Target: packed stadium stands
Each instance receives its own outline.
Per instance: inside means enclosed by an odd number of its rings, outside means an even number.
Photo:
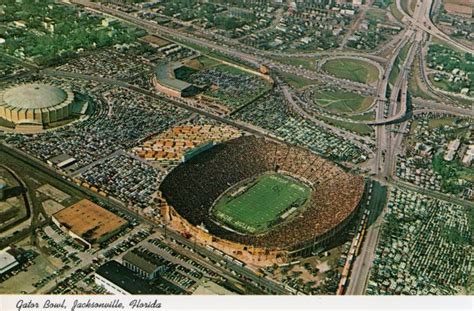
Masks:
[[[333,234],[341,228],[356,211],[364,191],[364,178],[347,173],[340,167],[306,150],[251,136],[243,136],[217,145],[210,149],[199,154],[172,170],[162,182],[160,188],[163,196],[179,215],[193,225],[203,227],[214,236],[244,245],[274,249],[296,250],[315,244],[329,234]],[[210,210],[221,194],[234,185],[247,179],[255,177],[270,171],[278,171],[294,176],[310,185],[313,189],[309,200],[298,216],[284,221],[260,235],[246,235],[226,229],[211,219]]]

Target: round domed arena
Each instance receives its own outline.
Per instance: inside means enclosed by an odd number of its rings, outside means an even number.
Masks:
[[[72,112],[72,105],[74,101],[74,95],[71,90],[47,84],[32,83],[18,85],[11,87],[0,92],[0,117],[17,125],[22,124],[28,124],[45,126],[51,123],[63,120],[68,118]]]
[[[160,190],[168,211],[169,226],[195,238],[205,244],[222,250],[246,261],[245,257],[251,260],[259,256],[264,260],[281,257],[303,256],[308,255],[329,244],[345,229],[357,212],[365,192],[365,181],[363,177],[351,173],[331,162],[316,155],[305,149],[251,136],[243,136],[217,145],[193,156],[172,170],[161,183]]]

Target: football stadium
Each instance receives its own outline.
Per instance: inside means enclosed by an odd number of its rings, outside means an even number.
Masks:
[[[165,218],[168,222],[167,226],[175,229],[203,244],[220,249],[246,262],[286,261],[293,257],[309,255],[322,249],[334,240],[356,214],[364,193],[365,185],[364,178],[350,173],[335,164],[304,149],[253,136],[242,136],[219,144],[198,154],[177,166],[169,173],[160,185],[161,195],[167,204]]]

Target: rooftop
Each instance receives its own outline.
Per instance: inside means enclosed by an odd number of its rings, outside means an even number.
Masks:
[[[22,84],[5,90],[0,101],[10,106],[25,109],[37,109],[51,107],[58,105],[65,101],[68,95],[66,91],[54,86],[45,84]]]
[[[193,295],[231,295],[236,294],[219,285],[211,281],[206,281],[199,285],[193,293]]]
[[[140,251],[136,249],[133,249],[125,254],[122,259],[123,260],[129,262],[129,263],[134,265],[147,273],[152,273],[156,271],[159,267],[163,265],[163,262],[159,262],[154,258],[152,258],[145,253]]]
[[[89,241],[94,241],[99,239],[103,236],[118,229],[127,224],[126,220],[84,198],[83,200],[54,214],[53,217],[64,226],[76,234]]]
[[[95,273],[106,279],[112,283],[118,286],[127,292],[131,294],[143,295],[150,294],[148,295],[157,294],[165,294],[165,292],[158,288],[152,285],[148,282],[142,279],[136,275],[130,270],[116,261],[115,260],[111,260],[98,268]]]
[[[11,266],[18,264],[17,263],[17,261],[14,256],[9,253],[8,251],[10,248],[8,247],[0,251],[0,273],[3,273],[5,269],[6,272]]]
[[[162,63],[156,67],[155,72],[156,77],[159,83],[174,90],[181,91],[193,85],[181,80],[176,79],[174,72],[180,65],[180,63],[172,63],[170,64],[166,63]]]

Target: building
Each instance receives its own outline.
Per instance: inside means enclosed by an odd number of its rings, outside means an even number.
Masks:
[[[47,84],[21,84],[2,91],[0,93],[0,117],[17,125],[24,124],[44,126],[57,121],[68,119],[72,113],[74,98],[72,91]]]
[[[193,96],[197,94],[201,91],[200,87],[194,85],[184,81],[176,79],[175,75],[175,71],[180,68],[183,64],[179,63],[163,63],[157,66],[155,70],[155,75],[153,79],[153,83],[156,89],[161,92],[169,96],[178,97],[186,97]]]
[[[52,215],[52,221],[60,228],[80,243],[88,247],[92,247],[93,244],[97,244],[105,241],[122,230],[128,225],[128,221],[86,199],[85,199],[69,207],[63,209]]]
[[[152,256],[148,252],[138,249],[133,249],[125,254],[122,259],[122,264],[129,269],[134,272],[141,277],[145,279],[152,280],[156,278],[160,273],[166,269],[165,261]]]
[[[474,158],[474,145],[470,145],[467,150],[462,160],[463,165],[467,166],[468,167],[470,166]]]
[[[193,293],[192,295],[234,295],[235,293],[230,291],[223,287],[211,281],[206,280],[199,285]]]
[[[11,249],[12,248],[8,247],[0,251],[0,276],[3,275],[19,265],[19,263],[15,257],[11,254]]]
[[[58,167],[56,168],[63,169],[75,163],[76,161],[76,159],[67,154],[60,154],[60,155],[53,157],[47,160],[47,163],[51,166]]]
[[[100,286],[104,287],[109,293],[116,295],[146,295],[165,294],[165,292],[159,288],[140,278],[130,270],[116,261],[112,260],[99,267],[95,272],[95,283]]]
[[[444,157],[444,160],[448,161],[452,161],[453,160],[456,153],[459,148],[460,144],[460,140],[458,139],[456,139],[449,142],[448,147]]]

